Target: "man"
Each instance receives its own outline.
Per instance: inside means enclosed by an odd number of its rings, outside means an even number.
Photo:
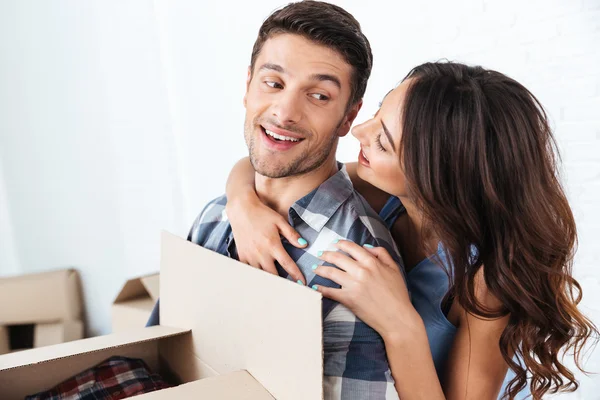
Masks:
[[[273,13],[262,25],[253,49],[244,100],[246,115],[244,131],[252,165],[256,171],[256,190],[260,198],[272,208],[288,218],[291,224],[310,245],[302,250],[286,242],[284,246],[301,271],[308,285],[339,287],[336,283],[313,274],[312,265],[321,264],[318,251],[325,250],[337,239],[347,239],[358,243],[385,247],[400,265],[400,259],[390,234],[363,198],[355,192],[344,167],[335,160],[338,138],[347,134],[361,106],[372,63],[370,46],[357,21],[342,8],[326,3],[307,1],[289,5]],[[382,340],[375,331],[357,318],[346,307],[329,299],[323,299],[324,373],[324,393],[326,399],[398,399]],[[188,240],[237,260],[235,241],[225,211],[227,199],[224,195],[209,203],[193,224]],[[292,278],[278,264],[276,269],[281,276]]]

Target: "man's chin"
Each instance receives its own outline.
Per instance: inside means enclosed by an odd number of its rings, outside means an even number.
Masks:
[[[254,157],[250,156],[250,160],[253,167],[256,173],[262,176],[273,179],[278,178],[288,177],[291,171],[290,170],[289,165],[275,165],[270,163],[262,162]]]
[[[260,166],[259,168],[255,168],[256,173],[267,178],[274,179],[289,177],[290,176],[294,174],[291,171],[283,169],[266,168],[262,168]]]

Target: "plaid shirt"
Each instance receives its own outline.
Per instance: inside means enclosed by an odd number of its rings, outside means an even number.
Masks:
[[[310,267],[314,264],[325,264],[316,256],[320,250],[335,250],[332,244],[335,239],[346,239],[362,245],[369,244],[386,248],[403,271],[402,262],[390,233],[380,218],[354,189],[344,166],[338,163],[339,171],[313,191],[293,204],[289,210],[289,222],[310,245],[304,249],[299,249],[283,239],[284,247],[303,273],[309,286],[318,285],[339,288],[337,284],[315,274]],[[329,299],[323,298],[324,392],[326,400],[340,399],[349,400],[369,399],[373,400],[398,399],[382,339],[378,333],[359,319],[346,307]],[[223,196],[210,202],[196,219],[188,236],[188,240],[224,255],[238,259],[231,227],[225,211],[227,199]],[[277,265],[278,272],[282,277],[290,278],[286,271]]]
[[[114,356],[104,361],[100,364],[81,373],[65,381],[48,391],[25,397],[25,400],[113,400],[123,399],[137,395],[171,387],[156,374],[152,374],[143,360]]]

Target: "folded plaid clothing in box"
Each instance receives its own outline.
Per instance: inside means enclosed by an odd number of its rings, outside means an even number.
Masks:
[[[51,390],[26,397],[26,400],[116,400],[171,387],[158,374],[152,374],[145,362],[141,359],[137,359],[115,356],[104,361],[98,365],[83,372],[59,384]]]

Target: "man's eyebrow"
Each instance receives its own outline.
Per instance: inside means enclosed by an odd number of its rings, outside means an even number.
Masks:
[[[283,68],[280,65],[271,63],[265,63],[258,69],[261,70],[272,70],[278,72],[283,73],[285,72]]]
[[[329,81],[336,85],[341,90],[341,82],[339,78],[334,75],[328,74],[314,74],[310,76],[310,80],[323,81]],[[283,67],[277,64],[269,63],[264,63],[258,70],[270,70],[275,71],[281,73],[286,73]]]
[[[329,81],[336,85],[341,91],[341,87],[342,88],[340,79],[334,75],[326,74],[314,74],[310,76],[311,81],[312,80],[321,81],[321,82],[325,81]]]
[[[394,142],[390,133],[383,120],[381,120],[381,124],[384,132],[394,152],[396,152]]]

